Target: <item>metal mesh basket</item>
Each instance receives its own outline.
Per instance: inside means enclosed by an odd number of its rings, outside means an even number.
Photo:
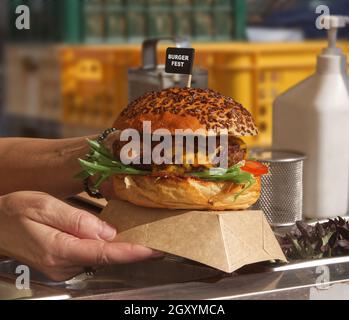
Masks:
[[[259,201],[254,205],[254,209],[258,209],[263,210],[270,224],[274,226],[285,226],[294,224],[297,220],[302,220],[303,204],[303,164],[305,157],[303,154],[293,152],[268,149],[255,149],[250,152],[252,157],[269,167],[269,174],[262,176],[261,183],[262,187],[261,194]]]

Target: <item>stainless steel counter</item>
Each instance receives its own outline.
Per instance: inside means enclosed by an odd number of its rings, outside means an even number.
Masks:
[[[176,260],[169,257],[164,259],[131,264],[114,266],[99,270],[94,277],[80,276],[67,282],[55,283],[51,282],[38,273],[32,272],[32,281],[30,290],[16,290],[13,272],[17,264],[11,261],[3,261],[0,265],[0,299],[137,299],[292,299],[349,299],[349,262],[333,263],[329,261],[324,264],[296,269],[276,271],[267,263],[247,267],[234,274],[225,274],[213,269],[186,261]]]
[[[320,267],[286,271],[239,275],[240,276],[225,277],[215,281],[197,281],[179,284],[175,284],[139,289],[103,294],[95,296],[87,296],[82,299],[189,299],[278,299],[299,299],[303,300],[328,299],[349,299],[349,263],[344,264],[325,266]],[[330,279],[325,280],[328,274]]]
[[[91,277],[81,275],[69,281],[56,283],[49,280],[35,270],[31,270],[31,284],[29,290],[18,290],[15,285],[15,270],[18,263],[11,260],[0,261],[0,299],[349,299],[349,257],[345,257],[311,261],[296,264],[282,265],[263,263],[247,266],[232,274],[226,274],[222,272],[197,263],[171,256],[161,259],[124,265],[111,266],[98,270],[95,276]]]

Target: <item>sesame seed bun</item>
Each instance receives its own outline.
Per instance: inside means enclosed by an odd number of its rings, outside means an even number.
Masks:
[[[156,208],[182,209],[211,210],[240,210],[247,209],[257,201],[260,195],[260,190],[261,186],[259,177],[256,177],[256,182],[234,200],[234,195],[241,191],[243,186],[235,184],[231,182],[210,182],[188,177],[184,178],[173,177],[163,178],[159,178],[151,176],[127,176],[115,175],[113,178],[113,185],[116,199],[125,200],[140,206]]]
[[[222,95],[214,90],[208,89],[186,88],[171,88],[156,92],[151,92],[145,94],[129,104],[121,113],[115,122],[114,127],[121,130],[128,129],[135,129],[142,133],[143,121],[151,121],[152,131],[164,128],[175,134],[175,129],[181,129],[183,130],[190,129],[194,130],[203,129],[206,135],[210,129],[217,133],[222,129],[228,130],[228,135],[239,136],[253,136],[258,134],[258,130],[249,111],[248,111],[240,104],[231,98]]]
[[[121,113],[115,122],[114,127],[119,130],[134,129],[142,134],[144,121],[151,121],[152,134],[156,129],[168,129],[173,136],[178,128],[184,130],[190,129],[194,131],[201,129],[204,134],[218,133],[223,129],[227,130],[229,135],[234,137],[258,135],[258,131],[250,113],[240,104],[231,98],[209,89],[183,88],[171,88],[156,92],[147,93],[128,105]],[[256,182],[240,194],[245,185],[224,181],[208,181],[193,177],[170,175],[135,175],[131,176],[119,175],[113,176],[114,196],[119,199],[128,201],[134,204],[146,207],[176,209],[219,210],[240,210],[248,208],[257,201],[260,195],[260,178],[255,176]],[[115,155],[114,148],[117,144],[113,143],[111,149]],[[240,147],[235,151],[240,153]]]

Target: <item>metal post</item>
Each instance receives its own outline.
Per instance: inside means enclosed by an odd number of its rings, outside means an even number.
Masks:
[[[82,23],[83,25],[82,17],[82,13],[83,1],[79,0],[64,0],[63,6],[64,10],[63,11],[64,17],[63,15],[64,27],[64,38],[65,42],[70,43],[76,43],[81,42],[83,36],[82,33]]]
[[[235,39],[238,40],[246,40],[246,24],[247,14],[246,1],[244,0],[231,0],[234,2],[233,6],[235,10],[234,14],[235,32]]]

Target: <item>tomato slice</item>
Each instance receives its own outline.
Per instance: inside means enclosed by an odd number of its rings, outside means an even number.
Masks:
[[[263,175],[268,173],[268,167],[259,162],[250,160],[246,160],[245,163],[245,165],[241,167],[241,170],[251,173],[256,176],[258,176]]]

